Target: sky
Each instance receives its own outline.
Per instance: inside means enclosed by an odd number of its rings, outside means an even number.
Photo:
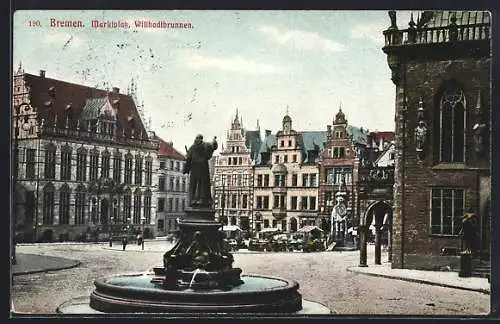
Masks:
[[[37,74],[43,68],[47,77],[100,88],[119,87],[121,92],[126,92],[133,79],[137,87],[138,103],[144,102],[145,121],[151,120],[151,128],[164,140],[171,141],[180,152],[184,153],[184,146],[189,146],[197,134],[202,134],[207,141],[216,136],[220,145],[226,141],[226,133],[237,111],[246,129],[255,130],[258,122],[263,135],[266,128],[274,133],[281,129],[283,116],[288,113],[293,121],[293,129],[300,131],[325,131],[341,107],[351,125],[371,130],[394,131],[394,112],[395,90],[383,51],[384,39],[382,32],[391,24],[387,11],[229,11],[222,10],[164,11],[129,11],[55,10],[51,11],[16,11],[13,20],[13,72],[21,64],[26,73]],[[142,20],[189,23],[191,28],[135,28],[135,20]],[[91,20],[128,22],[132,28],[91,28]],[[51,27],[51,18],[59,21],[76,20],[82,21],[83,27]],[[408,27],[409,12],[397,12],[399,28]]]

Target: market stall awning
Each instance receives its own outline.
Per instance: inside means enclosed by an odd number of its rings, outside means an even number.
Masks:
[[[239,226],[235,225],[226,225],[224,226],[223,226],[222,230],[225,231],[230,231],[228,232],[237,231],[241,231],[241,228]]]
[[[296,232],[301,233],[309,233],[313,231],[318,231],[323,232],[323,230],[316,226],[310,225],[308,225],[301,228]]]
[[[278,228],[274,228],[270,227],[272,228],[265,228],[260,231],[260,233],[266,233],[277,232],[281,230]]]

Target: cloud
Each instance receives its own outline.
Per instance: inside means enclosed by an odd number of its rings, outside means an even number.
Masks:
[[[261,74],[280,73],[282,68],[264,63],[260,63],[248,60],[240,56],[226,57],[205,56],[197,54],[191,54],[183,59],[188,67],[189,68],[197,70],[208,69],[216,69],[226,71],[250,74]]]
[[[366,39],[371,41],[377,44],[382,45],[384,44],[383,30],[388,27],[383,25],[374,23],[369,24],[365,24],[357,25],[350,31],[350,37],[357,39]]]
[[[342,44],[322,36],[320,34],[311,32],[296,30],[286,31],[282,31],[275,27],[267,25],[263,25],[257,29],[262,33],[266,35],[279,44],[289,46],[301,50],[312,50],[330,52],[337,52],[345,50],[345,46]]]
[[[43,43],[51,45],[60,45],[66,47],[77,47],[81,46],[84,42],[82,38],[80,36],[72,35],[68,33],[62,32],[51,32],[53,33],[46,34],[42,40]]]

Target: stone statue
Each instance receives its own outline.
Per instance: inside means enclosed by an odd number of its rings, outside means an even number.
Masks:
[[[397,28],[396,17],[396,11],[392,10],[391,9],[388,13],[389,16],[391,21],[391,25],[390,28]]]
[[[210,188],[210,181],[209,166],[208,162],[211,158],[218,145],[215,136],[212,143],[203,142],[203,135],[197,135],[193,144],[189,149],[186,148],[187,152],[186,163],[185,162],[183,173],[190,173],[189,188],[189,196],[190,200],[189,205],[192,207],[203,207],[210,208],[212,204],[212,200]]]
[[[419,121],[418,125],[415,130],[416,151],[420,153],[424,152],[424,146],[426,142],[427,138],[427,128],[424,121]]]

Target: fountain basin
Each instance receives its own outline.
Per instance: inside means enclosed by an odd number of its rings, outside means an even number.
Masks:
[[[57,313],[82,314],[119,313],[237,313],[281,313],[286,314],[313,311],[314,314],[331,314],[330,310],[323,305],[303,300],[298,291],[299,286],[297,282],[277,277],[248,274],[241,276],[242,284],[222,289],[197,289],[182,287],[175,289],[167,289],[158,282],[158,277],[153,273],[140,274],[120,275],[94,281],[95,289],[89,297],[71,300],[58,306]]]

